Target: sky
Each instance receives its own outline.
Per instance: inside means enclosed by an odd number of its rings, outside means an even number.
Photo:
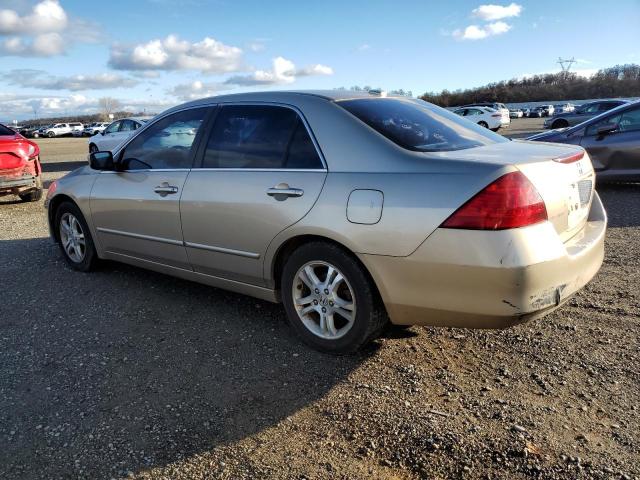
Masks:
[[[584,75],[615,64],[640,63],[640,0],[618,0],[611,2],[592,0],[485,2],[463,0],[435,1],[349,1],[137,0],[83,1],[69,0],[0,0],[0,121],[25,120],[40,117],[98,112],[100,97],[116,98],[125,110],[156,113],[187,100],[228,93],[277,89],[328,89],[366,85],[387,90],[405,89],[417,96],[427,91],[454,90],[532,74],[559,71],[558,57],[577,59],[572,69]]]

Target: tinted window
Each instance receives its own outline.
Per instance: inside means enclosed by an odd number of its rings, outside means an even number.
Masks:
[[[420,100],[415,100],[392,98],[372,98],[341,101],[336,103],[344,108],[375,130],[400,146],[410,150],[419,151],[445,151],[463,149],[509,141],[503,137],[474,124],[461,119],[453,113]]]
[[[620,131],[633,131],[640,130],[640,106],[633,109],[626,110],[622,115],[618,125]]]
[[[322,162],[305,126],[301,121],[298,121],[293,136],[289,145],[286,159],[284,167],[290,169],[319,169],[323,168]]]
[[[160,169],[191,168],[191,151],[196,136],[207,113],[207,108],[196,108],[174,113],[156,122],[127,145],[121,156],[121,160],[125,169],[133,170],[140,169]]]
[[[136,129],[137,128],[137,124],[131,120],[123,120],[121,123],[119,131],[121,132],[132,131]]]
[[[242,105],[224,106],[217,116],[213,130],[207,144],[203,164],[203,168],[283,168],[285,164],[287,149],[298,121],[298,115],[290,108],[272,106]]]
[[[15,132],[7,127],[3,125],[0,125],[0,136],[11,136],[15,135]]]
[[[597,135],[598,128],[603,126],[612,124],[618,126],[617,131],[622,132],[635,131],[640,130],[640,106],[614,115],[610,115],[590,125],[586,130],[585,135]]]
[[[111,123],[107,129],[106,127],[105,134],[114,133],[118,131],[120,126],[121,122],[120,123],[119,121]]]

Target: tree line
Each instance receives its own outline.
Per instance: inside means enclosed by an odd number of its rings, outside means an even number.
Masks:
[[[542,101],[580,100],[597,98],[640,97],[640,65],[634,64],[625,64],[599,70],[596,74],[590,77],[583,77],[571,72],[565,72],[538,75],[517,79],[492,83],[480,87],[468,89],[451,91],[445,89],[438,93],[430,92],[424,94],[419,98],[443,107],[455,106],[481,102],[520,103]]]

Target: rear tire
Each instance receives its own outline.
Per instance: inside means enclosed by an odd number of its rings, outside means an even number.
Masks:
[[[480,121],[479,123],[478,121],[478,125],[482,126],[480,127],[488,128],[488,124],[484,121]]]
[[[94,243],[88,226],[81,211],[78,206],[70,202],[63,202],[57,209],[55,215],[55,226],[58,237],[61,250],[66,261],[73,269],[84,272],[88,272],[94,269],[98,262],[98,258]]]
[[[48,132],[47,135],[49,138],[53,138],[55,137],[55,133],[53,132]]]
[[[289,323],[298,336],[308,345],[320,351],[336,354],[346,354],[356,351],[380,335],[388,320],[385,308],[373,283],[366,271],[355,258],[338,246],[330,243],[318,241],[303,245],[293,252],[285,264],[281,279],[282,298]]]
[[[36,181],[36,189],[23,194],[19,194],[19,198],[24,202],[35,202],[41,200],[43,193],[42,179],[39,176]]]

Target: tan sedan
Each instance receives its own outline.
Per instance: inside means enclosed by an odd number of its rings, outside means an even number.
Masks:
[[[580,147],[508,140],[443,109],[419,100],[340,91],[251,93],[216,97],[184,104],[159,115],[112,152],[92,152],[88,165],[51,184],[47,200],[51,233],[69,264],[79,271],[90,271],[99,259],[114,260],[284,304],[289,322],[302,339],[315,348],[338,353],[353,351],[377,336],[388,322],[400,325],[435,325],[478,328],[504,327],[551,312],[595,276],[602,262],[606,215],[594,187],[594,175],[590,160]]]

